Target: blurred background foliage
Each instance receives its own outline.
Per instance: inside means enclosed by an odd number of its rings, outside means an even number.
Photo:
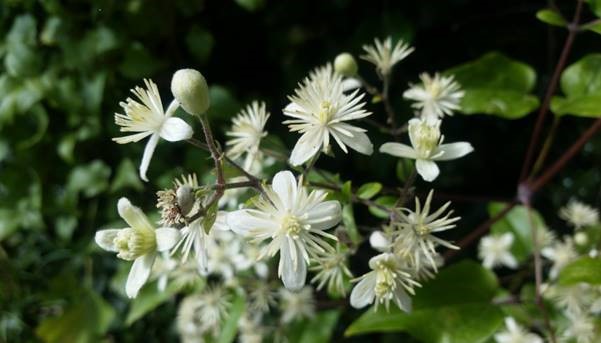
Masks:
[[[172,71],[187,66],[201,70],[211,85],[211,118],[221,139],[232,115],[252,99],[266,100],[272,115],[268,128],[271,133],[286,133],[280,112],[298,81],[314,67],[332,60],[342,50],[359,55],[361,46],[376,37],[392,36],[409,40],[418,50],[395,71],[392,98],[407,120],[413,113],[400,95],[409,82],[416,82],[419,72],[443,71],[495,51],[531,66],[524,91],[532,94],[522,114],[510,121],[484,115],[476,103],[472,115],[445,121],[445,133],[449,141],[466,140],[477,148],[471,156],[443,167],[443,176],[434,184],[439,193],[482,196],[504,199],[512,197],[534,119],[533,112],[550,76],[566,31],[537,21],[535,13],[546,5],[545,1],[526,0],[370,1],[280,1],[258,0],[215,1],[191,0],[4,0],[0,6],[0,247],[0,341],[92,342],[103,336],[116,341],[162,341],[178,339],[172,325],[177,304],[173,299],[134,323],[126,323],[129,303],[110,282],[118,266],[111,254],[101,254],[93,243],[93,234],[100,226],[117,222],[116,200],[125,195],[144,208],[152,209],[155,191],[170,184],[172,177],[184,171],[202,173],[210,169],[206,154],[180,144],[160,145],[150,168],[151,184],[143,185],[136,173],[143,145],[119,146],[109,139],[117,135],[112,113],[121,110],[118,105],[146,76],[156,81],[166,103]],[[559,223],[554,211],[571,197],[580,197],[598,208],[601,201],[601,139],[598,135],[534,201],[551,228]],[[376,180],[397,187],[404,176],[394,160],[377,154],[369,158],[355,154],[351,160],[340,156],[319,160],[323,169],[340,170],[343,178],[357,185]],[[590,120],[568,116],[563,119],[549,157],[554,161],[589,124]],[[457,211],[464,219],[453,238],[461,237],[489,214],[486,201],[457,201]],[[593,32],[579,36],[570,58],[570,63],[601,48],[601,38]],[[574,1],[557,1],[558,7],[571,14]],[[357,208],[357,221],[370,222],[366,209]],[[298,138],[294,135],[280,135],[288,148]],[[377,81],[367,64],[361,64],[362,74]],[[376,147],[386,139],[371,128]],[[375,118],[384,119],[383,110],[374,103]],[[334,330],[335,337],[342,337],[344,324]],[[355,319],[359,311],[349,311],[342,316]],[[428,184],[418,183],[418,190],[427,191]],[[369,254],[356,256],[364,263]]]

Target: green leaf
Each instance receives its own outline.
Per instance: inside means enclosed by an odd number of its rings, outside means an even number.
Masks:
[[[557,10],[553,9],[541,9],[536,14],[537,19],[545,23],[556,26],[564,27],[567,25],[567,21],[563,17]]]
[[[210,32],[204,29],[197,25],[193,25],[188,32],[186,36],[186,44],[188,49],[194,57],[198,59],[202,63],[206,62],[209,58],[211,54],[214,44],[214,39]]]
[[[589,5],[592,11],[597,17],[601,17],[601,0],[589,0]]]
[[[533,249],[533,244],[531,227],[527,208],[523,206],[516,206],[506,214],[503,218],[491,226],[491,233],[499,235],[508,232],[512,233],[514,237],[514,241],[511,248],[511,252],[520,263],[525,261],[532,253]],[[508,205],[501,203],[490,203],[488,209],[490,216],[493,217],[503,210]],[[542,229],[546,229],[546,225],[538,212],[532,209],[532,221],[536,227]]]
[[[246,303],[243,295],[239,294],[235,299],[231,307],[228,312],[228,318],[224,324],[219,337],[217,341],[219,343],[229,343],[233,342],[236,336],[238,329],[238,323],[241,316],[244,312]]]
[[[206,114],[212,119],[227,120],[235,115],[240,108],[240,105],[236,99],[227,88],[219,85],[213,85],[209,87],[209,96],[211,105]]]
[[[533,68],[526,64],[509,58],[497,52],[490,52],[478,59],[452,68],[443,73],[447,75],[453,75],[465,91],[465,95],[461,103],[461,112],[465,114],[489,114],[508,119],[516,119],[525,116],[537,107],[539,103],[538,99],[530,93],[535,84],[536,74]]]
[[[338,310],[321,311],[311,320],[306,324],[298,341],[300,343],[323,343],[332,342],[331,337],[337,323],[340,314]]]
[[[345,201],[350,202],[352,199],[353,194],[352,189],[352,182],[350,181],[346,181],[342,186],[340,192],[344,198]]]
[[[594,285],[601,285],[601,258],[582,257],[574,261],[567,265],[560,271],[558,280],[561,285],[571,285],[582,282],[588,283]]]
[[[348,203],[343,205],[342,212],[342,221],[345,228],[351,240],[355,244],[359,244],[361,240],[361,235],[360,235],[355,221],[353,208],[351,204]]]
[[[181,284],[176,282],[172,282],[162,291],[158,289],[156,282],[145,285],[142,289],[141,289],[137,297],[132,300],[127,316],[125,320],[125,325],[129,326],[160,305],[173,297],[181,288]]]
[[[217,202],[205,210],[207,211],[206,212],[202,220],[202,222],[203,228],[206,234],[209,234],[211,229],[216,221],[218,209],[218,204]]]
[[[63,313],[57,317],[49,317],[43,320],[36,329],[36,334],[46,342],[51,343],[57,343],[70,342],[77,343],[98,342],[102,336],[108,329],[110,324],[115,316],[115,312],[111,306],[107,303],[96,293],[88,289],[84,289],[74,302],[64,309]]]
[[[136,42],[129,47],[126,51],[124,59],[119,67],[119,71],[128,78],[136,80],[144,77],[148,77],[153,75],[164,66],[164,62],[155,57],[140,43]]]
[[[137,168],[130,159],[123,159],[117,168],[116,174],[112,182],[110,187],[110,191],[114,193],[122,190],[127,188],[131,188],[138,191],[143,191],[143,185],[139,178]]]
[[[103,162],[99,160],[95,160],[87,165],[82,166],[78,166],[72,170],[68,178],[67,187],[68,190],[74,192],[82,192],[87,197],[91,198],[101,193],[108,188],[108,181],[111,171],[111,169]]]
[[[498,284],[494,274],[477,263],[469,261],[464,261],[448,267],[441,272],[436,279],[430,281],[421,288],[416,290],[413,313],[405,313],[394,307],[388,312],[381,310],[377,312],[370,310],[365,313],[346,330],[345,335],[349,336],[374,332],[395,332],[404,331],[426,343],[459,342],[463,343],[478,342],[484,342],[502,325],[503,313],[499,308],[490,303],[498,288]]]
[[[565,97],[554,96],[551,103],[551,110],[558,115],[570,115],[597,118],[601,116],[601,54],[589,54],[575,63],[566,68],[562,74],[560,83],[561,89]]]
[[[597,33],[597,34],[601,34],[601,20],[596,20],[581,26],[581,30],[586,30]]]
[[[393,196],[382,196],[377,198],[374,202],[379,205],[383,206],[387,208],[392,209],[395,204],[397,200],[397,198]],[[379,218],[388,218],[389,216],[389,212],[375,206],[369,206],[368,208],[371,214]]]
[[[373,197],[378,194],[381,190],[382,188],[382,184],[377,182],[373,182],[362,185],[357,192],[357,196],[362,199],[369,199]]]
[[[265,4],[265,0],[235,0],[238,5],[242,7],[246,10],[250,12],[254,12],[264,7]]]

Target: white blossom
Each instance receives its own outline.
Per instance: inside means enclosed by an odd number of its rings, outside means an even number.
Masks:
[[[346,122],[370,116],[371,112],[364,110],[365,102],[361,102],[364,95],[358,93],[358,90],[348,95],[344,93],[342,77],[334,72],[329,64],[325,69],[312,73],[310,77],[305,79],[299,88],[295,90],[295,95],[289,97],[291,103],[283,109],[284,115],[294,118],[283,122],[289,126],[290,131],[302,133],[302,135],[291,152],[290,163],[295,166],[301,165],[316,155],[320,149],[327,153],[330,149],[330,137],[334,139],[343,151],[347,153],[347,146],[356,151],[363,154],[371,155],[373,151],[373,146],[366,134],[366,130],[349,124]]]
[[[552,245],[541,249],[541,255],[554,262],[550,272],[550,277],[553,279],[557,277],[561,269],[569,263],[576,259],[579,256],[575,249],[573,241],[570,237],[564,237],[564,241],[559,241]]]
[[[359,57],[375,65],[378,72],[381,76],[389,75],[394,65],[402,60],[415,50],[402,40],[400,40],[393,46],[391,37],[387,37],[384,41],[380,41],[377,37],[374,41],[374,45],[364,45],[363,50],[367,53]]]
[[[561,208],[559,212],[559,216],[577,229],[588,226],[596,225],[599,221],[599,211],[593,208],[588,205],[578,201],[572,198],[565,207]]]
[[[196,342],[201,341],[204,334],[209,333],[215,336],[219,331],[222,323],[227,314],[227,312],[231,306],[230,298],[225,289],[219,286],[209,286],[200,293],[189,296],[183,299],[178,309],[177,324],[178,331],[181,337],[183,342]]]
[[[158,252],[164,251],[168,250],[175,245],[180,236],[177,229],[169,228],[161,228],[155,229],[144,213],[137,207],[133,206],[127,198],[121,198],[118,203],[118,213],[129,226],[129,227],[121,229],[107,229],[96,232],[95,240],[98,245],[105,250],[118,253],[117,257],[130,261],[134,261],[126,282],[126,293],[128,297],[135,298],[143,285],[145,284],[149,277]]]
[[[441,118],[445,115],[451,115],[460,108],[459,103],[465,93],[460,89],[460,85],[454,80],[453,76],[442,76],[437,73],[433,77],[426,73],[422,73],[420,77],[422,84],[410,85],[411,88],[403,93],[403,97],[414,101],[413,107],[420,110],[422,119],[433,120]]]
[[[261,248],[260,258],[267,256],[273,256],[279,252],[280,258],[278,269],[278,273],[287,289],[300,290],[305,283],[310,256],[334,250],[324,238],[336,240],[335,236],[324,231],[338,224],[341,218],[341,207],[337,201],[324,201],[327,194],[324,190],[315,190],[309,193],[302,184],[302,180],[297,181],[292,173],[288,171],[281,171],[274,176],[271,187],[266,187],[265,192],[267,196],[255,201],[256,209],[244,209],[232,212],[228,216],[228,224],[233,231],[248,237],[256,244],[269,239],[267,244]]]
[[[442,144],[445,137],[441,135],[440,128],[441,121],[437,119],[430,121],[414,118],[409,121],[408,129],[411,146],[395,142],[384,143],[380,148],[380,152],[403,158],[416,159],[415,164],[417,171],[425,181],[433,181],[439,174],[439,169],[435,161],[445,161],[460,158],[473,151],[471,144],[466,142],[461,142],[446,144]]]
[[[315,314],[315,301],[313,295],[313,291],[310,286],[306,286],[297,291],[291,291],[285,288],[281,288],[279,293],[281,314],[281,321],[286,324],[298,320],[306,318],[312,318]]]
[[[568,313],[567,317],[569,318],[570,323],[569,327],[565,330],[563,334],[563,338],[567,340],[573,338],[578,343],[589,343],[598,342],[599,334],[597,331],[595,324],[595,320],[590,316],[583,313]]]
[[[173,142],[184,140],[191,138],[193,134],[193,130],[186,122],[179,118],[172,117],[179,105],[176,100],[172,101],[166,111],[164,111],[159,92],[155,83],[145,78],[146,89],[139,87],[131,90],[138,100],[127,98],[125,102],[121,102],[120,105],[126,114],[115,113],[115,123],[121,127],[120,131],[125,132],[134,132],[134,133],[123,137],[113,138],[116,143],[123,144],[137,142],[149,136],[150,137],[146,145],[139,169],[141,180],[148,181],[146,173],[153,154],[160,138]]]
[[[373,303],[375,301],[377,310],[378,306],[382,304],[388,309],[391,300],[402,310],[406,312],[410,312],[412,307],[412,302],[409,294],[414,294],[413,288],[421,285],[412,279],[410,274],[402,268],[398,257],[390,253],[383,253],[370,259],[369,267],[373,270],[356,279],[358,282],[354,287],[351,293],[350,300],[351,305],[356,308],[361,308]]]
[[[320,290],[327,285],[327,290],[336,294],[346,295],[345,281],[353,277],[353,276],[347,265],[348,252],[342,249],[340,245],[338,244],[334,253],[319,254],[314,258],[315,264],[309,269],[317,273],[310,282],[317,284],[317,290]]]
[[[501,332],[494,335],[494,338],[497,343],[543,343],[543,339],[536,334],[527,331],[521,326],[511,317],[506,317],[505,320],[506,330]]]
[[[431,189],[422,208],[419,198],[415,197],[415,211],[404,208],[397,212],[398,220],[392,223],[399,229],[395,233],[395,237],[393,241],[393,252],[404,259],[410,259],[412,264],[418,269],[421,267],[422,259],[425,257],[433,269],[437,271],[437,263],[435,259],[437,255],[436,246],[441,245],[451,249],[458,249],[460,248],[432,234],[444,231],[454,228],[460,217],[451,217],[453,211],[451,210],[444,214],[452,202],[447,202],[437,210],[431,213],[431,203],[433,195],[433,191]]]
[[[232,126],[230,131],[226,132],[227,136],[232,137],[225,143],[228,147],[227,154],[233,159],[237,159],[246,154],[243,165],[244,169],[248,171],[259,153],[260,140],[268,134],[264,131],[266,123],[270,115],[266,110],[266,106],[264,102],[253,101],[250,105],[246,106],[232,121]]]
[[[497,266],[505,266],[514,269],[519,265],[510,250],[514,240],[514,234],[507,232],[500,235],[489,235],[482,238],[480,242],[478,252],[479,256],[483,261],[483,265],[487,268],[491,269]]]

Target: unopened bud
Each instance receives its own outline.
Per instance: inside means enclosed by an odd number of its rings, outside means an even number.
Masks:
[[[208,87],[205,79],[199,71],[192,69],[180,69],[174,73],[171,83],[171,90],[174,97],[185,111],[193,115],[198,115],[203,114],[208,110],[210,103]]]
[[[177,200],[178,205],[182,214],[187,215],[191,211],[194,204],[195,200],[192,188],[186,185],[183,185],[178,188],[176,192]]]
[[[334,63],[334,68],[336,72],[344,76],[348,76],[348,77],[356,75],[358,70],[358,66],[353,56],[349,53],[341,53],[335,58]]]
[[[588,242],[588,237],[586,233],[582,232],[577,232],[574,236],[574,240],[577,245],[583,246],[587,244]]]

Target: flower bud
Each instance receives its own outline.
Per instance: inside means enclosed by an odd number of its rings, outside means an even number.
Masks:
[[[191,211],[195,201],[193,190],[189,185],[183,185],[178,188],[176,192],[177,200],[178,205],[183,215],[187,215]]]
[[[171,83],[171,90],[174,97],[180,104],[183,109],[190,114],[195,115],[203,114],[208,110],[210,103],[208,87],[205,79],[199,71],[192,69],[180,69],[174,73]]]
[[[334,63],[334,68],[336,72],[344,76],[352,77],[356,75],[358,70],[358,66],[353,56],[349,53],[341,53],[335,58]]]
[[[588,242],[588,237],[586,233],[582,232],[577,232],[574,236],[574,240],[577,245],[583,246],[587,244]]]

